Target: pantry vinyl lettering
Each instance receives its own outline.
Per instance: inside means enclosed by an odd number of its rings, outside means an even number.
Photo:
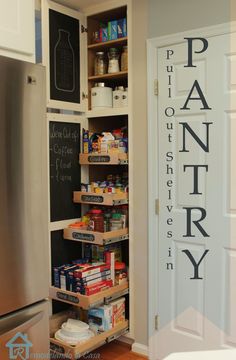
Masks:
[[[172,196],[172,189],[174,182],[172,179],[174,174],[174,170],[172,165],[174,159],[173,152],[171,151],[166,153],[166,174],[171,177],[166,181],[167,191],[167,198],[168,202],[166,206],[167,210],[170,215],[166,220],[166,222],[171,230],[167,230],[166,237],[169,239],[173,237],[173,233],[172,229],[173,223],[173,219],[171,216],[171,212],[173,208],[171,204]],[[172,97],[172,86],[173,65],[167,65],[166,69],[168,82],[168,99]],[[166,124],[167,136],[168,143],[172,143],[173,131],[173,120],[169,119]],[[174,265],[172,261],[172,250],[169,246],[168,253],[168,261],[166,264],[166,270],[174,270]],[[174,116],[174,109],[169,107],[165,109],[165,116],[168,118]],[[173,55],[173,50],[167,50],[167,58],[166,56],[167,61],[171,61],[169,56]],[[172,73],[170,75],[168,73]]]
[[[189,206],[181,208],[186,211],[186,229],[183,233],[182,238],[189,238],[196,237],[196,233],[204,237],[211,238],[205,227],[207,216],[207,211],[203,207],[195,206]],[[193,130],[191,126],[186,122],[179,122],[178,125],[182,127],[182,147],[178,152],[189,152],[186,140],[190,141],[195,141],[206,154],[210,152],[209,136],[210,126],[214,123],[210,122],[202,122],[202,126],[205,130],[205,139],[201,139]],[[168,211],[169,215],[166,220],[166,222],[170,230],[167,230],[166,237],[169,239],[174,236],[172,228],[173,224],[173,218],[171,214],[173,208],[172,204],[172,192],[173,186],[176,186],[173,179],[174,173],[174,169],[172,165],[174,160],[173,150],[166,153],[166,173],[169,177],[166,183],[167,203],[166,207]],[[208,103],[200,86],[199,82],[195,80],[183,105],[180,110],[184,112],[191,109],[191,101],[198,101],[200,106],[199,111],[206,111],[212,110]],[[191,177],[193,181],[192,191],[188,195],[194,195],[203,196],[203,190],[199,188],[199,174],[203,171],[207,172],[210,171],[209,166],[204,164],[184,164],[182,170],[185,175]],[[183,66],[186,68],[198,66],[193,63],[193,53],[199,54],[208,50],[208,42],[206,38],[198,38],[184,38],[187,42],[187,64]],[[191,251],[187,249],[182,250],[183,255],[187,256],[193,267],[193,274],[189,275],[190,280],[202,280],[203,278],[200,274],[200,266],[209,253],[209,249],[205,249],[199,260],[195,259]],[[174,56],[174,52],[171,48],[166,51],[166,57],[167,65],[166,67],[168,90],[167,98],[172,99],[172,81],[174,71],[174,67],[171,61]],[[165,116],[169,122],[166,123],[167,137],[168,142],[172,144],[173,132],[173,118],[175,114],[175,109],[170,106],[165,108]],[[174,270],[174,265],[172,261],[172,254],[173,250],[169,246],[167,256],[166,270]],[[199,213],[199,219],[193,221],[193,212]],[[198,44],[198,50],[194,50],[194,45],[196,41]],[[199,50],[199,44],[202,45]]]

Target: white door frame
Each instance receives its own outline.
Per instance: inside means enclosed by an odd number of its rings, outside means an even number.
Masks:
[[[157,71],[158,67],[158,49],[164,47],[178,44],[183,42],[185,37],[204,37],[208,38],[214,36],[232,33],[236,31],[236,21],[188,31],[155,38],[147,40],[147,78],[148,82],[147,86],[148,94],[148,175],[148,242],[149,250],[148,254],[149,258],[148,281],[149,294],[148,295],[148,307],[149,311],[148,316],[149,323],[148,327],[149,341],[149,360],[155,360],[155,340],[153,335],[157,332],[155,329],[155,317],[157,313],[158,285],[158,260],[157,256],[158,246],[158,217],[156,214],[156,204],[155,200],[159,197],[158,191],[159,185],[159,180],[158,167],[153,165],[158,163],[158,145],[157,141],[158,127],[158,96],[154,96],[154,79],[158,79],[158,75]]]

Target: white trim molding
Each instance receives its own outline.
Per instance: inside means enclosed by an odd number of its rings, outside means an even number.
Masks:
[[[148,349],[148,347],[149,346],[138,343],[135,342],[132,346],[132,352],[142,355],[146,357],[148,357],[149,352]]]

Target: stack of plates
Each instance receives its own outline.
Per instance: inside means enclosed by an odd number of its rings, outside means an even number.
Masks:
[[[81,343],[85,342],[95,335],[94,334],[90,329],[89,331],[89,326],[88,324],[81,321],[72,319],[68,319],[67,322],[63,323],[60,330],[58,330],[55,334],[55,339],[66,342],[67,343],[71,345],[77,345]]]

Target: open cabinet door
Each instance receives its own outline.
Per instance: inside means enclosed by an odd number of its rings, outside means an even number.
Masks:
[[[87,110],[86,89],[86,76],[87,72],[86,59],[86,53],[87,35],[85,25],[85,17],[79,12],[57,4],[49,0],[42,1],[42,30],[43,52],[43,63],[47,69],[47,107],[52,108],[71,110],[83,112]]]

